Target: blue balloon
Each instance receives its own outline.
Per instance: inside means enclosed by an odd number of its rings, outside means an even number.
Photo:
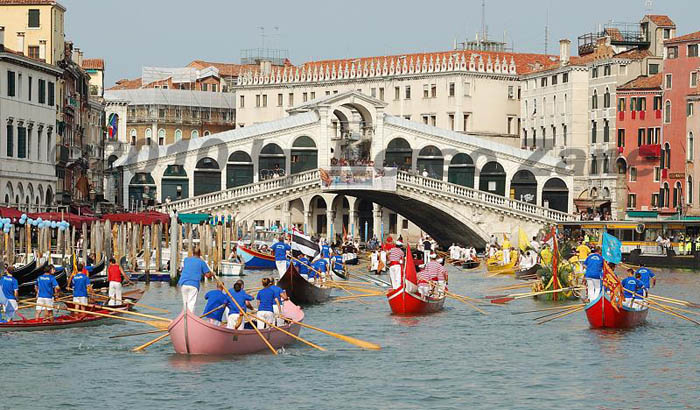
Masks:
[[[57,223],[54,221],[52,221],[51,224],[51,228],[54,229],[57,227]]]
[[[21,219],[25,219],[27,218],[27,214],[25,213],[24,212],[21,216]]]
[[[43,220],[40,216],[37,220],[38,222],[42,222]]]
[[[60,225],[58,229],[60,230],[58,231],[65,231],[66,228],[62,225]]]

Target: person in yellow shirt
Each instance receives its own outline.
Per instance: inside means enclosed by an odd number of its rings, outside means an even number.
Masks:
[[[548,245],[545,245],[540,253],[540,257],[543,265],[546,265],[551,266],[553,254]]]
[[[505,234],[502,246],[502,250],[503,254],[502,259],[502,264],[507,266],[510,262],[510,251],[511,246],[508,238]]]
[[[578,260],[581,261],[585,261],[590,253],[590,249],[585,243],[581,242],[577,248],[576,249],[576,250],[578,254]]]

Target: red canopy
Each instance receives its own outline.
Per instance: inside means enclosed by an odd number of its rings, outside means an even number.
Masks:
[[[145,212],[133,213],[107,214],[103,215],[102,220],[104,221],[108,220],[113,223],[118,222],[126,222],[137,223],[147,225],[151,225],[156,223],[169,224],[170,220],[170,216],[167,214],[154,211],[143,211]]]
[[[59,221],[63,220],[73,225],[81,226],[84,223],[89,224],[94,221],[97,221],[98,219],[94,217],[84,216],[79,215],[70,213],[50,212],[45,212],[39,213],[26,214],[33,219],[43,218],[41,220],[54,221]]]
[[[23,212],[18,210],[14,208],[4,207],[0,207],[0,217],[3,218],[15,218],[19,219],[23,213]]]

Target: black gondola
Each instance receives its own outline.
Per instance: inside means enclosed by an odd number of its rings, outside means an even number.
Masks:
[[[480,266],[481,262],[478,260],[470,260],[463,262],[461,265],[462,269],[474,269]]]
[[[528,280],[537,278],[537,271],[542,267],[538,264],[536,264],[529,268],[530,269],[520,270],[515,272],[515,278],[517,279]]]
[[[292,302],[297,305],[308,305],[321,303],[326,301],[330,298],[331,288],[321,287],[311,283],[302,277],[298,272],[296,268],[293,264],[289,264],[288,269],[279,281],[277,285],[285,290]]]
[[[20,284],[29,281],[29,279],[27,279],[30,275],[35,269],[37,264],[37,260],[35,259],[23,266],[13,271],[13,276]]]

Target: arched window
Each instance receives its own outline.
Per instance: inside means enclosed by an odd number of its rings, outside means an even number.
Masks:
[[[269,143],[263,147],[259,155],[258,166],[260,179],[264,179],[283,176],[285,175],[286,161],[286,157],[281,147],[274,143]]]
[[[152,133],[152,132],[151,128],[147,128],[145,131],[145,140],[146,145],[151,145]]]
[[[420,150],[417,160],[417,164],[418,172],[431,178],[442,179],[443,171],[443,155],[440,149],[432,145],[428,145]]]
[[[211,135],[210,131],[209,130],[205,130],[203,134],[203,136],[206,136],[204,137]]]
[[[198,160],[194,173],[194,195],[196,196],[221,190],[221,173],[218,162],[212,158],[208,157]]]
[[[317,168],[318,166],[318,155],[316,145],[313,139],[307,136],[299,136],[294,142],[292,146],[291,157],[291,173],[294,174]]]
[[[682,189],[681,184],[680,182],[676,182],[674,186],[673,195],[673,208],[675,209],[679,208],[680,204],[682,204],[681,197],[682,199]]]
[[[158,145],[165,145],[166,141],[166,133],[165,129],[162,129],[162,128],[158,130]]]
[[[668,100],[665,102],[664,109],[664,122],[666,123],[670,123],[671,121],[671,104],[670,100]]]
[[[150,173],[144,173],[136,173],[130,181],[128,189],[129,195],[129,208],[146,206],[154,201],[156,197],[157,188],[154,180]]]
[[[665,145],[665,160],[666,168],[670,168],[671,162],[671,151],[670,144],[667,142]]]
[[[130,132],[130,141],[129,141],[132,146],[135,146],[136,144],[137,137],[137,133],[136,129],[132,129]]]
[[[192,130],[191,133],[191,139],[197,138],[199,137],[199,133],[198,130]]]
[[[617,169],[617,173],[620,175],[625,175],[627,171],[627,164],[625,158],[621,157],[619,157],[616,161]]]
[[[166,201],[166,199],[175,200],[185,199],[189,197],[189,180],[184,166],[177,164],[171,164],[173,165],[168,165],[163,175],[161,182],[161,201]]]
[[[406,170],[411,169],[412,165],[412,149],[408,141],[402,138],[395,138],[388,143],[385,155],[385,165],[391,167],[398,167],[399,169]]]
[[[448,170],[448,182],[472,188],[474,187],[474,179],[475,169],[473,159],[467,153],[459,153],[452,158]]]
[[[254,169],[252,158],[249,154],[243,151],[234,151],[229,157],[227,162],[226,187],[230,188],[253,183]]]
[[[608,187],[604,187],[603,190],[602,194],[604,199],[610,198],[610,191]]]
[[[597,188],[593,187],[591,190],[590,194],[591,198],[597,198],[598,196],[598,192]]]
[[[176,129],[174,133],[175,142],[182,140],[182,130],[178,129]]]
[[[689,161],[693,161],[694,159],[694,136],[692,131],[688,133],[687,150],[687,160]]]
[[[506,174],[502,165],[495,161],[485,163],[480,172],[479,183],[479,190],[486,192],[493,193],[498,195],[505,196],[505,188]]]
[[[597,90],[594,90],[591,101],[591,108],[593,109],[597,109],[598,107],[598,97]]]
[[[604,97],[604,108],[609,108],[610,106],[611,97],[609,89],[606,86]]]
[[[537,197],[537,182],[533,173],[527,169],[523,169],[514,174],[511,180],[511,188],[510,190],[512,199],[535,204]]]
[[[565,182],[558,178],[555,177],[550,179],[544,184],[542,192],[542,206],[557,210],[563,212],[568,212],[568,189]]]

